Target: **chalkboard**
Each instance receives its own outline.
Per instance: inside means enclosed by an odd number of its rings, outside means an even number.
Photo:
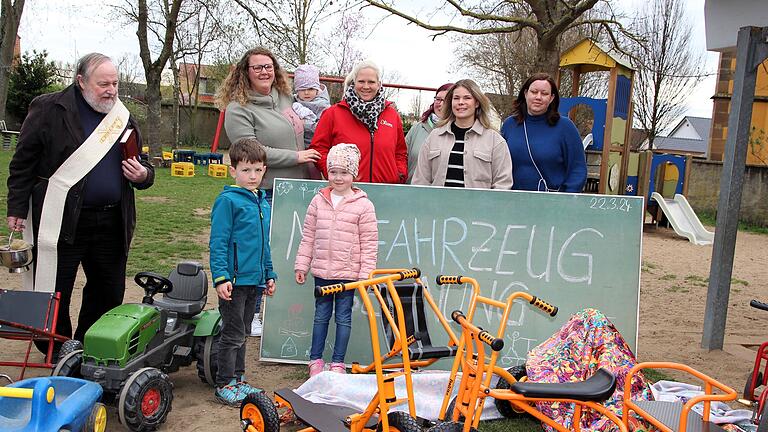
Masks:
[[[484,295],[501,300],[516,291],[525,290],[560,307],[559,316],[552,318],[524,303],[516,304],[511,313],[499,362],[506,367],[522,363],[528,351],[549,337],[575,312],[588,307],[600,309],[612,320],[631,347],[635,348],[637,335],[643,204],[641,197],[465,189],[396,185],[360,184],[376,207],[379,230],[378,268],[419,267],[433,296],[446,316],[456,309],[467,311],[470,291],[463,286],[437,286],[433,280],[437,274],[472,276],[479,281]],[[293,268],[308,203],[325,182],[276,179],[274,185],[271,242],[273,264],[279,277],[276,294],[267,300],[261,346],[261,359],[293,363],[308,361],[314,312],[311,277],[304,286],[295,283]],[[369,329],[362,302],[356,295],[353,314],[353,331],[345,362],[372,362]],[[479,306],[474,323],[488,329],[496,329],[502,313],[497,309]],[[429,324],[435,346],[446,342],[442,328],[434,319]],[[327,361],[332,351],[335,324],[331,320],[325,353]]]

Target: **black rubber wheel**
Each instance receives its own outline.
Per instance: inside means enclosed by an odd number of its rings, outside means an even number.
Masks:
[[[60,358],[53,370],[50,376],[58,376],[76,378],[82,378],[81,370],[82,358],[82,350],[76,350]]]
[[[517,409],[507,400],[494,399],[494,403],[497,409],[504,418],[519,418],[529,415],[525,412]],[[506,369],[514,377],[516,381],[521,381],[527,374],[525,364]],[[503,390],[509,390],[514,383],[509,383],[505,380],[500,378],[494,387],[494,389]]]
[[[395,411],[388,413],[387,417],[389,425],[389,432],[421,432],[421,428],[418,423],[417,420],[410,416],[407,412]],[[383,423],[380,422],[377,427],[377,432],[383,432]]]
[[[59,350],[58,354],[58,358],[61,359],[65,357],[69,353],[80,350],[81,352],[83,349],[83,343],[75,339],[71,339],[64,342]]]
[[[449,404],[446,410],[446,421],[451,422],[453,417],[453,412],[454,412],[457,401],[457,397],[454,397]],[[460,414],[458,419],[462,424],[465,420],[465,416]]]
[[[428,432],[462,432],[464,424],[450,421],[439,423],[426,430]],[[476,428],[470,428],[470,431],[476,432]]]
[[[216,385],[217,362],[219,334],[202,337],[195,337],[194,351],[198,376],[202,382],[212,386]]]
[[[756,400],[752,397],[754,393],[754,387],[751,392],[749,390],[751,382],[752,374],[751,372],[747,377],[743,394],[744,399],[752,401]],[[758,372],[756,383],[756,387],[760,386],[762,382],[763,376],[762,372]]]
[[[117,408],[120,422],[129,429],[135,432],[154,431],[164,422],[172,408],[173,392],[173,386],[168,376],[156,368],[142,368],[130,376],[121,390]]]
[[[105,405],[102,403],[96,403],[91,410],[89,417],[84,426],[82,432],[104,432],[106,428],[107,418],[107,413]]]
[[[241,404],[240,411],[240,417],[244,430],[249,426],[253,426],[258,432],[279,432],[280,428],[280,420],[275,405],[264,392],[249,393]]]
[[[768,403],[765,403],[762,410],[760,414],[760,418],[757,430],[756,432],[768,432]]]

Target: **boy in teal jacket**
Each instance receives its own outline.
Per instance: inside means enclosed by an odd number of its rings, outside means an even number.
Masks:
[[[230,147],[230,173],[235,180],[236,186],[226,186],[214,203],[211,214],[210,255],[210,268],[219,299],[219,308],[223,324],[219,344],[215,395],[218,401],[231,406],[237,406],[250,393],[259,390],[247,384],[244,377],[245,369],[246,337],[250,330],[257,298],[262,295],[265,288],[268,295],[274,294],[276,275],[273,268],[269,243],[270,207],[263,191],[258,189],[266,170],[266,152],[255,138],[241,138]]]

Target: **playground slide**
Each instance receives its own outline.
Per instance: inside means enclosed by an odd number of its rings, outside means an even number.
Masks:
[[[681,236],[688,238],[689,241],[697,245],[709,245],[713,243],[714,239],[714,233],[705,229],[698,218],[685,197],[680,194],[675,194],[674,199],[666,199],[657,192],[653,192],[651,198],[657,202],[671,223],[676,233]]]

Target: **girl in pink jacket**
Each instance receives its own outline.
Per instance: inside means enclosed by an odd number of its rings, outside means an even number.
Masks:
[[[329,186],[320,190],[312,200],[308,208],[303,228],[303,236],[294,263],[296,283],[303,284],[310,269],[317,287],[366,279],[376,266],[378,246],[378,230],[374,205],[363,191],[353,186],[353,180],[357,177],[360,157],[360,150],[354,144],[338,144],[330,149],[327,159]],[[335,306],[336,337],[329,371],[345,374],[344,359],[351,332],[352,309],[355,290],[349,290],[329,296],[315,298],[315,311],[309,367],[310,377],[324,371],[323,352],[331,316]]]

